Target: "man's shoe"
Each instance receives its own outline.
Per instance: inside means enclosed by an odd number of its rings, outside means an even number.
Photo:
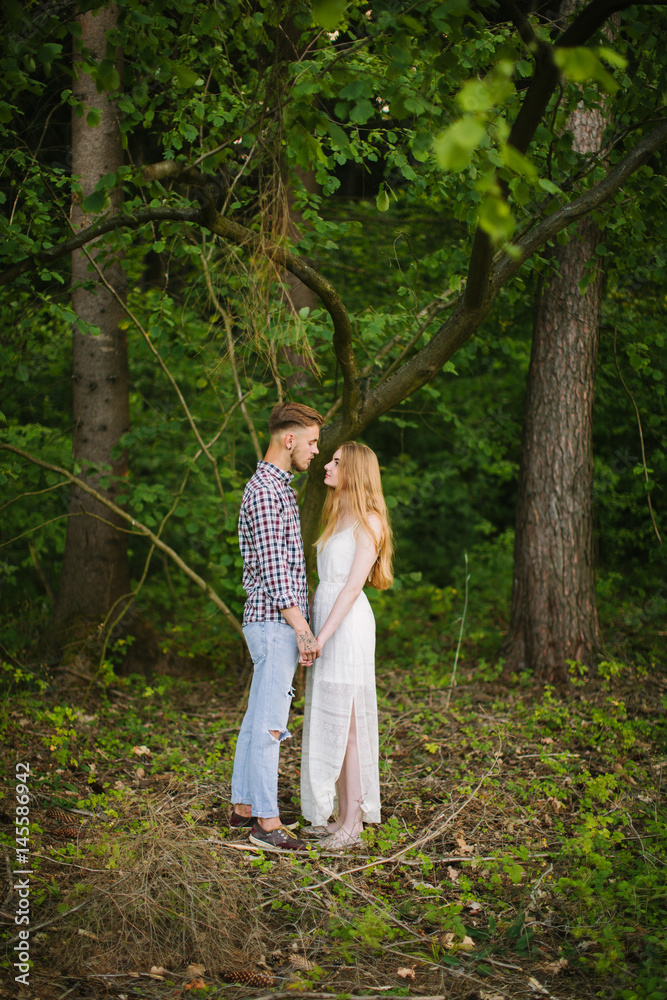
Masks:
[[[244,817],[233,811],[232,811],[229,822],[230,829],[240,829],[253,827],[257,822],[257,816]],[[290,824],[288,823],[284,824],[284,827],[289,830],[296,830],[299,826],[298,821]]]
[[[267,851],[276,852],[293,851],[308,851],[308,845],[294,836],[285,826],[281,826],[271,831],[265,831],[257,822],[252,829],[249,838],[251,843]]]
[[[246,817],[239,814],[234,811],[232,811],[229,823],[230,829],[237,829],[255,826],[258,817],[252,816]]]

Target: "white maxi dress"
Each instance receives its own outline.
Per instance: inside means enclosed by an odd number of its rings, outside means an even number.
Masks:
[[[336,811],[336,782],[339,777],[347,745],[352,711],[355,711],[362,795],[361,806],[363,823],[379,823],[381,818],[378,757],[379,751],[377,707],[375,680],[375,620],[366,595],[362,592],[346,616],[325,644],[320,658],[307,668],[301,775],[301,807],[303,815],[313,825],[325,825]],[[340,591],[348,579],[356,549],[355,533],[360,530],[356,524],[332,535],[318,552],[317,561],[319,580],[313,603],[313,631],[316,636],[324,624]]]

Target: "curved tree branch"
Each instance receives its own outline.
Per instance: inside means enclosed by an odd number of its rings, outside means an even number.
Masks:
[[[460,295],[452,313],[427,344],[388,379],[372,389],[366,397],[354,428],[358,433],[375,419],[429,381],[469,338],[488,313],[498,292],[534,252],[578,219],[604,204],[620,189],[630,176],[667,142],[667,118],[647,135],[597,184],[546,218],[517,241],[518,255],[511,257],[507,254],[500,254],[492,268],[484,297],[472,307],[464,294]],[[323,444],[329,444],[330,439],[337,444],[349,434],[350,429],[342,419],[324,430]]]
[[[38,466],[63,476],[70,482],[102,504],[133,527],[134,532],[146,537],[158,548],[170,557],[176,564],[205,594],[224,614],[234,629],[242,636],[242,625],[226,604],[205,580],[200,577],[175,551],[145,525],[88,484],[62,467],[46,462],[20,449],[5,443],[0,443],[0,449],[9,451]]]
[[[189,223],[201,223],[201,209],[182,209],[166,207],[155,207],[140,210],[131,215],[119,214],[109,216],[89,227],[79,230],[75,235],[54,247],[34,254],[12,267],[0,272],[0,285],[9,284],[21,276],[40,266],[46,266],[106,234],[122,228],[136,229],[148,223],[165,220]]]
[[[637,171],[651,156],[667,143],[667,119],[664,119],[647,135],[597,184],[544,219],[515,243],[519,253],[513,258],[504,253],[495,264],[492,274],[492,284],[494,293],[502,287],[531,255],[563,229],[606,202],[621,188],[630,175]]]
[[[361,404],[358,367],[352,345],[352,325],[346,309],[337,291],[329,281],[292,251],[267,241],[258,234],[222,216],[210,205],[207,210],[204,225],[213,233],[236,244],[273,261],[297,277],[305,285],[318,295],[332,320],[334,329],[333,345],[343,378],[344,388],[344,399],[343,408],[346,419],[353,419]]]

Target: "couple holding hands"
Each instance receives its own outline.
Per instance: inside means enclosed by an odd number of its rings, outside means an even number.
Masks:
[[[317,544],[318,585],[313,602],[311,631],[305,564],[296,497],[290,484],[294,471],[306,471],[316,453],[322,418],[316,410],[299,403],[278,403],[269,418],[270,445],[245,489],[239,519],[239,542],[244,563],[243,586],[247,594],[242,627],[254,665],[247,708],[237,741],[231,790],[232,805],[231,828],[250,827],[250,842],[269,851],[300,851],[309,845],[281,823],[277,798],[280,741],[290,736],[287,725],[297,661],[307,666],[301,774],[301,812],[312,825],[305,829],[328,850],[342,850],[359,843],[363,824],[380,822],[377,709],[374,671],[375,627],[372,611],[363,590],[365,583],[383,590],[392,583],[390,531],[377,458],[370,448],[354,442],[343,443],[325,469],[325,482],[329,489],[324,509],[323,530]]]

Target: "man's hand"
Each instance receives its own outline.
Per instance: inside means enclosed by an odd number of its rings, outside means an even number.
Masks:
[[[294,629],[299,653],[299,664],[310,665],[320,654],[320,647],[312,632],[308,623],[298,607],[292,607],[280,610],[287,623]]]
[[[320,654],[320,649],[316,639],[309,628],[296,631],[297,643],[299,651],[299,663],[303,665],[310,665]]]

